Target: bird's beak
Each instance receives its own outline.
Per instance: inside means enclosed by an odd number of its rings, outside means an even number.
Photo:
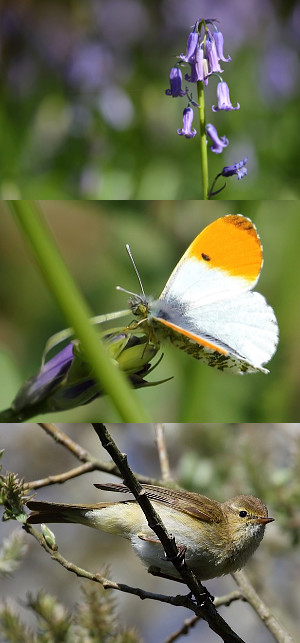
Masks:
[[[271,522],[275,520],[275,519],[268,517],[259,517],[256,519],[256,523],[261,524],[266,524]]]

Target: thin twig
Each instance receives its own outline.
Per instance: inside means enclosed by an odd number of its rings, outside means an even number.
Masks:
[[[155,437],[158,453],[162,477],[162,481],[166,482],[171,480],[171,475],[168,455],[166,446],[164,425],[160,423],[154,424],[155,433]]]
[[[244,600],[243,593],[239,590],[235,590],[233,591],[220,597],[215,597],[214,601],[214,605],[217,607],[224,606],[230,606],[231,603],[241,599]]]
[[[98,573],[94,574],[80,567],[69,561],[60,554],[56,548],[56,546],[52,547],[48,545],[42,533],[40,532],[29,524],[25,523],[23,526],[24,530],[35,538],[43,548],[51,557],[55,561],[67,570],[75,574],[79,577],[88,579],[102,585],[104,589],[113,589],[136,595],[143,600],[145,599],[149,599],[170,604],[176,606],[180,606],[193,609],[193,603],[188,595],[184,596],[179,595],[175,596],[170,596],[162,594],[150,592],[139,588],[129,586],[122,583],[117,583],[106,578]]]
[[[121,453],[105,426],[99,423],[93,423],[93,426],[103,446],[108,452],[118,467],[126,485],[127,485],[141,507],[147,519],[149,527],[154,531],[163,546],[166,554],[187,585],[194,596],[193,611],[207,621],[210,628],[220,636],[225,643],[243,643],[241,638],[234,632],[219,614],[212,602],[206,589],[187,566],[182,556],[180,556],[174,538],[170,537],[159,516],[153,507],[144,489],[134,475],[128,464],[126,455]]]
[[[25,523],[23,527],[25,531],[34,537],[41,546],[51,557],[55,561],[67,570],[75,574],[79,577],[86,578],[102,585],[106,589],[113,589],[132,594],[137,596],[143,600],[149,599],[170,604],[176,606],[180,606],[188,608],[193,608],[193,603],[189,595],[180,595],[172,596],[148,591],[121,583],[114,582],[98,573],[94,574],[74,564],[61,555],[55,545],[52,547],[47,543],[42,533],[29,524]],[[228,605],[242,595],[237,591],[222,597],[215,598],[214,603],[216,606],[223,605]]]
[[[39,423],[39,426],[58,443],[64,446],[78,459],[83,462],[92,462],[94,459],[92,455],[88,451],[84,449],[63,432],[58,429],[54,424],[50,423]]]
[[[201,618],[198,616],[194,616],[189,619],[185,619],[182,627],[175,632],[170,635],[167,639],[165,639],[164,643],[172,643],[178,639],[183,635],[187,635],[192,627],[194,627]],[[230,593],[220,597],[215,597],[213,602],[216,608],[224,605],[229,606],[233,601],[239,600],[243,598],[242,591],[236,590]]]
[[[59,444],[63,446],[79,460],[84,463],[81,467],[74,468],[60,474],[52,475],[48,476],[43,479],[26,482],[27,489],[36,489],[55,484],[59,484],[78,476],[82,475],[87,472],[96,471],[101,471],[121,478],[119,470],[113,461],[109,462],[104,462],[95,458],[86,450],[59,429],[53,423],[39,423],[40,427]],[[140,482],[147,484],[159,484],[159,480],[136,473],[135,475]]]
[[[63,473],[54,475],[50,475],[42,479],[28,482],[25,483],[27,489],[36,489],[48,486],[55,484],[60,484],[65,482],[71,479],[82,475],[85,473],[93,471],[96,469],[94,463],[90,462],[83,463],[84,464],[69,470]]]
[[[196,625],[199,620],[201,620],[199,616],[193,616],[192,618],[186,619],[184,621],[182,626],[176,631],[170,635],[165,639],[164,643],[172,643],[184,635],[187,635],[192,628]]]
[[[243,596],[252,607],[259,617],[278,643],[293,643],[293,640],[289,633],[283,628],[269,609],[258,595],[246,574],[243,570],[231,574],[242,592]]]

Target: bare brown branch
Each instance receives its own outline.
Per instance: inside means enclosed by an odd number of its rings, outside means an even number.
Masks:
[[[199,620],[201,620],[199,616],[193,616],[192,618],[186,619],[184,621],[182,626],[177,631],[173,633],[165,639],[164,643],[172,643],[184,635],[187,635],[192,628],[196,625]]]
[[[232,574],[234,579],[241,591],[244,597],[258,615],[264,624],[272,634],[278,643],[293,643],[293,639],[277,620],[270,610],[265,604],[255,590],[249,579],[244,571],[241,570]]]
[[[36,489],[55,484],[60,484],[70,479],[83,475],[84,473],[94,471],[96,468],[93,462],[87,462],[79,467],[76,467],[60,474],[50,475],[42,479],[28,482],[26,484],[26,489]]]
[[[92,455],[88,451],[84,449],[63,432],[58,429],[54,424],[50,423],[39,423],[39,426],[58,443],[64,446],[78,459],[83,462],[92,462],[94,459]]]

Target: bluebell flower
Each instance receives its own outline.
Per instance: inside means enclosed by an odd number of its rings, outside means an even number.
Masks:
[[[182,80],[182,75],[181,71],[179,67],[172,67],[170,71],[170,89],[165,89],[165,94],[173,97],[177,97],[186,95],[186,92],[181,88]]]
[[[204,56],[204,52],[201,47],[197,47],[194,58],[194,62],[190,62],[191,68],[191,75],[186,74],[185,79],[189,82],[193,82],[202,81],[206,86],[208,83],[208,77],[209,73],[207,60]]]
[[[247,169],[245,165],[248,159],[246,156],[244,159],[232,165],[224,167],[221,173],[221,175],[227,177],[231,176],[235,174],[238,176],[238,180],[242,179],[246,174],[247,176]]]
[[[223,71],[220,66],[216,46],[215,40],[211,38],[208,37],[205,44],[205,48],[206,56],[208,60],[208,64],[209,72],[211,73],[215,72],[220,73],[224,72]]]
[[[228,139],[225,136],[221,137],[218,136],[217,130],[215,126],[211,124],[207,124],[206,127],[206,132],[207,134],[210,138],[213,144],[210,148],[212,152],[218,154],[222,152],[224,147],[227,147],[229,143]]]
[[[217,181],[220,176],[228,177],[232,176],[236,174],[239,180],[243,178],[243,177],[247,175],[247,170],[245,166],[247,160],[247,157],[242,160],[234,164],[229,166],[225,166],[221,172],[217,174],[215,178],[209,191],[209,198],[215,195],[220,193],[226,186],[226,181],[221,188],[215,191],[214,190],[215,185]]]
[[[219,31],[214,31],[213,36],[215,42],[218,59],[227,62],[231,61],[231,57],[229,55],[226,59],[224,56],[223,50],[224,40],[223,34]]]
[[[183,135],[187,138],[191,138],[195,136],[197,132],[195,128],[191,129],[191,127],[193,119],[193,109],[190,107],[186,107],[183,112],[183,128],[181,129],[177,129],[177,134],[181,136],[183,136]]]
[[[187,49],[186,54],[181,53],[179,57],[185,62],[189,62],[193,61],[193,59],[197,45],[198,45],[199,35],[197,31],[194,31],[189,34],[187,42]]]
[[[236,107],[233,107],[230,100],[229,89],[227,84],[224,80],[218,83],[217,88],[218,108],[214,104],[212,107],[212,111],[216,112],[222,110],[228,111],[232,110],[236,110],[240,108],[240,104],[238,102]]]

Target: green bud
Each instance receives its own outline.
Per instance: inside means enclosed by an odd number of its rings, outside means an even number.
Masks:
[[[58,548],[56,541],[55,535],[49,528],[46,524],[42,523],[41,524],[41,529],[44,539],[46,543],[50,548],[51,550],[56,551]]]

